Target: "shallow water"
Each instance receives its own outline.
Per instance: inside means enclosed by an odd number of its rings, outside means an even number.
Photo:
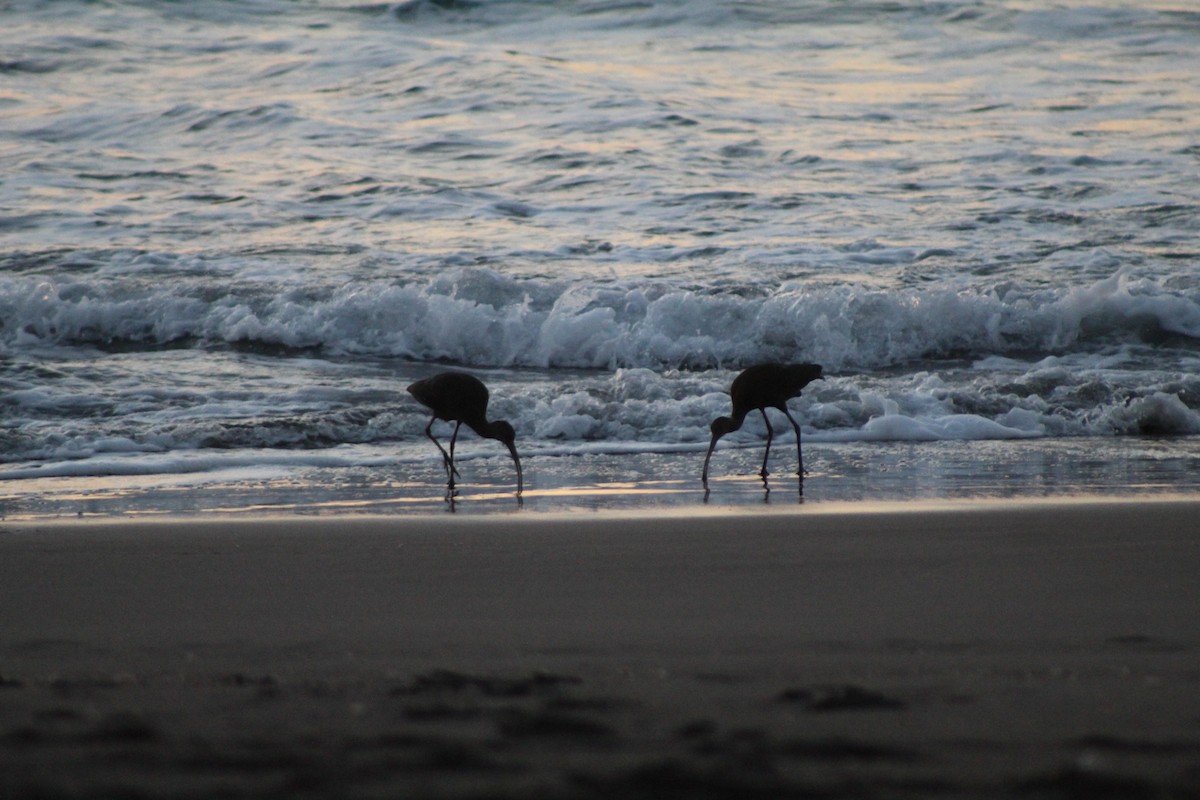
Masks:
[[[1194,447],[1172,439],[1126,437],[1101,443],[1088,439],[1039,441],[1035,446],[1013,441],[806,444],[806,477],[802,484],[795,475],[795,443],[776,443],[766,483],[758,475],[762,454],[761,447],[720,447],[715,455],[707,493],[699,478],[705,447],[680,452],[637,450],[617,454],[598,447],[589,452],[557,453],[551,449],[523,456],[525,492],[518,502],[511,460],[485,444],[463,446],[456,493],[448,496],[440,463],[430,445],[368,455],[348,445],[309,465],[248,463],[224,466],[203,465],[195,470],[129,475],[32,478],[0,486],[22,490],[0,494],[0,508],[8,520],[117,516],[129,519],[187,515],[269,515],[549,513],[654,510],[688,513],[716,509],[861,508],[921,501],[975,501],[1133,497],[1159,497],[1200,492]]]

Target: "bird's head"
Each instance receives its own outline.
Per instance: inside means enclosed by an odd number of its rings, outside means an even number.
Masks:
[[[497,440],[511,448],[515,443],[515,429],[510,423],[504,420],[497,420],[489,424],[487,433],[490,438]]]
[[[710,426],[713,445],[720,438],[729,433],[738,429],[739,426],[735,424],[732,418],[725,416],[714,418]]]

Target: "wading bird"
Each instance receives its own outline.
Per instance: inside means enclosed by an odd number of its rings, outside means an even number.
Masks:
[[[803,481],[804,471],[801,444],[801,428],[785,406],[788,400],[801,394],[801,390],[814,380],[823,379],[821,365],[806,364],[765,364],[749,367],[738,375],[731,384],[732,416],[717,417],[711,424],[712,438],[705,461],[702,476],[703,485],[707,487],[709,462],[718,441],[722,436],[740,429],[746,416],[753,410],[761,411],[766,426],[767,439],[762,468],[759,475],[765,479],[768,474],[767,465],[773,430],[766,413],[766,408],[774,408],[783,412],[795,430],[799,465],[797,473]]]
[[[490,392],[480,380],[465,373],[451,371],[441,373],[412,383],[406,389],[417,401],[431,410],[434,414],[424,432],[434,443],[442,454],[450,490],[454,488],[457,471],[454,465],[454,449],[460,427],[465,424],[481,437],[497,440],[507,446],[515,465],[517,474],[517,496],[521,495],[523,488],[522,470],[515,444],[515,432],[513,426],[505,420],[488,421],[486,415]],[[431,428],[438,419],[456,423],[448,453],[433,435]]]

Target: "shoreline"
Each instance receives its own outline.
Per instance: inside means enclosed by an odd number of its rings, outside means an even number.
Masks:
[[[298,511],[232,509],[189,512],[154,511],[131,513],[78,512],[74,515],[14,515],[0,518],[0,536],[34,527],[53,530],[98,527],[151,527],[155,525],[204,525],[215,524],[246,525],[292,523],[305,527],[309,524],[416,524],[446,521],[481,523],[522,521],[532,524],[576,522],[588,519],[611,522],[644,519],[690,519],[792,515],[802,517],[901,515],[908,513],[954,512],[1005,513],[1036,509],[1085,509],[1089,506],[1172,506],[1194,504],[1200,509],[1200,491],[1112,494],[1084,493],[998,497],[971,497],[862,500],[799,500],[763,501],[753,504],[736,501],[703,501],[699,504],[594,507],[574,506],[547,510],[527,506],[501,494],[490,494],[457,501],[452,508],[443,498],[441,509],[387,512],[346,510]],[[512,507],[473,506],[481,501],[492,502],[513,500]],[[525,499],[538,496],[539,492],[527,492]]]
[[[52,531],[100,526],[126,527],[291,524],[300,526],[351,523],[355,525],[398,524],[405,526],[460,521],[474,526],[519,521],[533,525],[575,522],[590,519],[613,522],[653,519],[695,519],[772,516],[825,517],[895,515],[956,512],[1005,513],[1035,509],[1137,506],[1172,506],[1195,505],[1200,513],[1200,491],[1165,491],[1157,493],[1030,495],[937,498],[919,497],[913,499],[790,501],[775,503],[702,502],[696,505],[670,505],[556,508],[551,510],[531,509],[513,502],[514,508],[472,506],[479,498],[459,502],[436,511],[406,511],[394,513],[346,510],[324,511],[295,511],[234,509],[197,512],[92,513],[0,516],[0,537],[33,527]],[[495,500],[500,495],[486,495],[487,501]],[[526,498],[538,496],[536,491],[526,493]]]

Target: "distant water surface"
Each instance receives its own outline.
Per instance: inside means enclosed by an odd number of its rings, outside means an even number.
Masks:
[[[728,384],[739,368],[763,360],[822,362],[829,377],[792,404],[806,431],[805,501],[1194,492],[1200,483],[1200,152],[1200,12],[1178,2],[716,2],[558,2],[546,0],[195,3],[15,2],[0,7],[0,495],[6,516],[282,510],[290,514],[444,509],[441,465],[423,432],[428,419],[402,387],[447,366],[474,370],[491,386],[493,413],[517,426],[531,510],[704,502],[697,478],[712,417],[728,412]],[[794,438],[779,425],[768,492],[754,474],[765,429],[754,418],[715,455],[719,477],[709,502],[794,502]],[[461,509],[508,509],[512,464],[501,447],[464,434]]]

